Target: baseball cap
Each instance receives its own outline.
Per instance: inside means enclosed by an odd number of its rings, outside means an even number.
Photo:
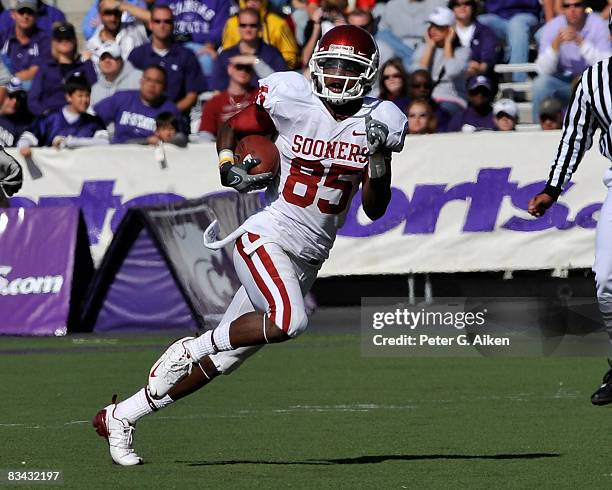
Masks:
[[[436,7],[428,17],[427,22],[439,26],[453,26],[455,23],[455,17],[453,12],[449,8],[443,7]]]
[[[500,99],[494,103],[493,107],[493,111],[494,117],[501,113],[507,114],[514,119],[516,119],[518,115],[518,106],[514,101],[510,99],[504,98],[505,99]]]
[[[467,90],[470,91],[474,90],[479,87],[483,87],[492,92],[492,84],[490,79],[484,75],[478,75],[469,79],[467,85]]]
[[[99,57],[107,53],[111,55],[114,59],[121,58],[121,50],[119,46],[116,42],[104,42],[98,49],[97,53]]]
[[[561,103],[557,98],[550,97],[543,100],[539,108],[539,112],[540,118],[546,116],[554,118],[561,114],[563,108]]]
[[[32,11],[37,12],[38,12],[38,1],[36,0],[17,0],[16,4],[15,5],[15,10],[19,10],[25,8],[31,9]]]
[[[67,22],[61,22],[53,27],[52,35],[53,39],[60,40],[72,39],[76,39],[75,29],[73,25]]]

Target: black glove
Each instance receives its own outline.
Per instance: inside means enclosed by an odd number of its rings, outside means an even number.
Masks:
[[[240,192],[245,192],[265,188],[272,180],[275,175],[269,172],[255,175],[249,175],[248,171],[262,162],[258,159],[246,157],[241,163],[232,164],[228,162],[224,163],[221,167],[221,181],[224,186],[232,187]]]
[[[11,156],[3,150],[0,153],[0,184],[7,196],[11,196],[17,192],[22,187],[23,179],[23,173],[20,164]]]

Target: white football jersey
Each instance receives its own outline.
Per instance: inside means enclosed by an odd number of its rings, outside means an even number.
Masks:
[[[402,150],[407,124],[406,116],[391,102],[367,97],[358,113],[342,121],[335,120],[323,103],[311,90],[310,81],[296,72],[279,72],[261,80],[256,102],[265,109],[275,124],[278,134],[276,142],[281,158],[278,185],[268,191],[269,203],[262,211],[249,218],[242,226],[247,231],[271,238],[289,253],[307,260],[323,260],[327,258],[336,236],[337,229],[342,226],[351,201],[361,182],[365,168],[369,160],[364,120],[367,115],[386,124],[390,128],[386,147],[395,152]]]

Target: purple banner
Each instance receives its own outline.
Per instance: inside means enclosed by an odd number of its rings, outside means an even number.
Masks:
[[[197,325],[170,271],[169,267],[147,229],[143,228],[131,247],[109,288],[94,329],[96,332],[121,331],[133,330],[150,332],[173,330],[197,330]]]
[[[39,209],[13,208],[0,210],[0,334],[9,335],[65,335],[67,329],[79,216],[80,208],[72,207]]]

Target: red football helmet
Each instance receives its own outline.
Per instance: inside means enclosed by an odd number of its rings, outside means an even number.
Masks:
[[[369,91],[374,83],[378,69],[378,48],[372,36],[362,28],[350,25],[343,25],[332,28],[321,38],[309,63],[311,75],[313,93],[333,104],[342,104],[350,100],[361,98]]]

